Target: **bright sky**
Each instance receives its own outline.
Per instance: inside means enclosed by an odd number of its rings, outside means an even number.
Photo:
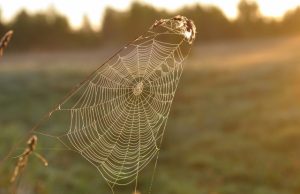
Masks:
[[[119,10],[124,10],[128,8],[133,0],[70,0],[0,0],[0,8],[2,12],[2,18],[6,21],[11,20],[21,8],[25,8],[32,13],[42,10],[46,10],[50,6],[54,6],[58,12],[67,16],[71,24],[75,29],[81,26],[83,15],[87,15],[91,22],[94,28],[99,27],[104,11],[107,6],[110,6]],[[215,5],[221,8],[226,15],[230,18],[234,18],[237,14],[237,5],[240,0],[143,0],[142,2],[153,5],[159,8],[167,9],[173,11],[185,5],[191,5],[196,3],[200,3],[206,5]],[[267,16],[280,17],[288,10],[300,5],[300,0],[256,0],[260,6],[261,11],[263,15]]]

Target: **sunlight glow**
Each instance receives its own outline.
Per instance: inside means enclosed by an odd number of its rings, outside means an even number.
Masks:
[[[77,28],[81,27],[83,15],[87,15],[95,29],[99,28],[104,11],[107,6],[120,10],[127,10],[133,0],[121,0],[117,1],[107,0],[85,0],[84,2],[80,1],[52,0],[8,0],[0,0],[0,6],[2,14],[2,18],[7,21],[11,20],[20,9],[25,8],[32,13],[49,9],[52,5],[58,12],[67,16],[73,28]],[[215,5],[221,8],[228,18],[235,18],[237,15],[237,5],[240,0],[168,0],[144,0],[139,2],[143,2],[154,6],[161,9],[166,9],[172,11],[176,14],[176,9],[177,9],[183,6],[189,6],[198,3],[205,5]],[[263,15],[270,17],[280,17],[288,10],[300,5],[300,0],[257,0],[260,6],[260,9]]]
[[[263,14],[263,15],[271,17],[281,17],[286,11],[298,7],[296,6],[300,6],[300,0],[280,0],[276,1],[272,0],[261,0],[260,2],[259,0],[260,9]]]

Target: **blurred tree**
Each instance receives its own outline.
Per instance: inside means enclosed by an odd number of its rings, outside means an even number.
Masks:
[[[264,21],[259,9],[259,7],[256,1],[252,0],[241,0],[238,5],[238,17],[236,21],[235,26],[237,28],[238,36],[243,37],[255,37],[259,35],[264,35],[262,34],[268,33],[264,30],[268,30],[267,23]]]
[[[81,32],[89,34],[89,33],[93,33],[93,28],[92,30],[91,24],[88,17],[86,16],[88,15],[84,15],[82,21],[82,23]]]
[[[108,41],[106,40],[115,41],[120,40],[124,36],[123,33],[124,28],[123,28],[125,21],[125,13],[119,12],[109,7],[105,10],[105,12],[102,24],[101,36],[103,41]]]
[[[165,17],[169,17],[166,11],[159,11],[152,7],[148,5],[142,4],[135,1],[127,12],[123,12],[117,11],[111,8],[107,8],[105,12],[104,18],[102,24],[102,35],[103,39],[117,41],[121,39],[126,40],[131,40],[135,38],[149,28],[154,22],[157,19]]]
[[[254,23],[260,20],[261,16],[258,5],[255,1],[251,0],[241,0],[238,5],[238,21],[242,23],[247,24]]]
[[[160,11],[151,6],[145,4],[137,3],[139,2],[134,2],[131,6],[128,12],[125,25],[126,32],[125,30],[127,40],[131,40],[138,37],[141,33],[145,32],[155,21],[161,18],[165,18],[172,17],[165,11]]]
[[[73,37],[73,33],[68,22],[67,18],[64,16],[59,14],[54,8],[50,7],[51,8],[47,10],[46,14],[46,18],[48,18],[48,25],[49,31],[48,35],[52,37],[48,39],[53,42],[48,44],[50,48],[55,48],[59,47],[63,48],[72,47],[73,44],[74,46]]]
[[[15,37],[14,39],[16,47],[20,49],[26,49],[30,48],[33,49],[48,48],[67,47],[67,45],[71,43],[71,31],[69,26],[68,21],[65,17],[58,14],[55,10],[51,8],[45,13],[38,13],[33,15],[29,15],[25,10],[20,11],[12,22],[11,27],[15,32]]]
[[[284,33],[299,33],[300,31],[300,6],[295,9],[290,11],[289,11],[286,13],[282,22],[281,32]]]
[[[31,41],[34,29],[32,27],[32,19],[26,11],[27,10],[21,10],[16,16],[11,25],[11,27],[14,31],[15,32],[15,36],[14,38],[15,44],[12,45],[12,48],[18,48],[25,49],[29,47],[32,43]]]
[[[100,31],[94,31],[87,16],[84,16],[82,22],[82,28],[78,30],[72,30],[69,25],[67,18],[58,13],[54,7],[50,7],[47,11],[34,14],[28,14],[25,10],[21,10],[15,17],[13,21],[8,24],[2,23],[0,10],[0,32],[2,34],[11,28],[15,31],[14,43],[11,48],[26,50],[24,49],[46,49],[69,48],[96,47],[105,42],[109,43],[114,42],[122,43],[121,42],[132,40],[149,28],[155,20],[162,18],[168,18],[178,14],[184,15],[193,20],[197,27],[197,41],[210,41],[237,38],[243,38],[267,36],[272,36],[280,34],[300,33],[300,25],[298,25],[300,21],[300,7],[287,13],[281,22],[273,19],[266,19],[260,13],[258,4],[252,0],[240,0],[238,7],[238,15],[237,19],[233,21],[228,19],[220,9],[214,6],[204,6],[196,4],[182,8],[175,13],[171,13],[164,10],[159,10],[149,5],[135,1],[127,11],[118,11],[108,7],[105,11]]]
[[[88,15],[84,15],[82,19],[82,26],[77,34],[74,35],[77,37],[75,41],[80,44],[81,47],[89,47],[98,45],[99,40],[99,36],[93,29],[89,19],[87,16]]]

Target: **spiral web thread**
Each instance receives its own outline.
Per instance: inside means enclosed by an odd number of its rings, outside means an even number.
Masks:
[[[149,162],[158,155],[170,109],[183,68],[183,62],[189,53],[190,47],[195,37],[195,28],[192,22],[183,16],[176,16],[175,18],[159,20],[143,35],[125,47],[100,68],[73,93],[59,105],[55,111],[64,111],[70,115],[70,126],[66,133],[56,137],[66,146],[79,153],[93,165],[97,168],[112,189],[117,185],[127,185],[135,181],[135,191],[137,191],[137,183],[140,171],[146,167]]]

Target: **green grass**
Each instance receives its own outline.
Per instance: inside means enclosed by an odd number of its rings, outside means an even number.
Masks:
[[[295,194],[300,192],[300,51],[300,37],[284,38],[227,43],[215,43],[194,48],[186,67],[175,98],[171,112],[154,182],[153,193],[171,194]],[[7,55],[0,66],[0,156],[3,156],[10,145],[23,134],[73,86],[81,80],[103,60],[104,55],[98,56],[83,51],[79,57],[72,58],[72,53],[50,54],[39,56],[37,52],[18,55]],[[41,151],[51,163],[46,170],[37,159],[32,158],[20,185],[21,193],[27,191],[40,194],[49,193],[73,194],[110,193],[101,177],[92,166],[76,154],[55,150]],[[15,160],[10,159],[2,169],[0,179],[0,193],[4,193]],[[152,169],[147,169],[141,180],[141,188],[147,188]],[[93,65],[83,66],[87,60]],[[123,191],[119,193],[131,193],[130,190]]]

